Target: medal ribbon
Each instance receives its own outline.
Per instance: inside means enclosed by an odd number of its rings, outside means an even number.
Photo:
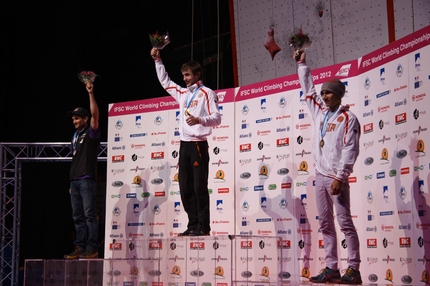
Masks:
[[[188,96],[187,98],[186,107],[188,109],[190,105],[197,93],[204,85],[203,84],[199,86],[194,93],[192,97],[188,100]]]
[[[73,141],[73,150],[76,150],[76,147],[79,136],[81,131],[80,130],[76,130],[74,134]]]
[[[325,115],[323,122],[323,124],[320,131],[321,137],[323,139],[326,133],[326,126],[328,122],[328,120],[337,112],[337,108],[336,111],[335,111],[331,114],[329,118],[328,117],[328,113],[329,115],[330,111],[329,109]]]

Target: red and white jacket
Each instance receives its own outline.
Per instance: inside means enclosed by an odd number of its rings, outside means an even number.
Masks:
[[[212,127],[221,124],[221,116],[219,111],[217,94],[209,88],[203,85],[201,81],[197,82],[193,85],[187,88],[183,88],[171,80],[168,75],[162,62],[163,61],[155,61],[155,65],[157,76],[162,86],[179,104],[179,115],[180,141],[205,141],[212,132]],[[187,109],[187,101],[192,100],[188,108],[191,115],[199,118],[200,124],[189,126],[186,122],[185,110]],[[194,93],[200,86],[200,88],[193,98]]]
[[[303,94],[306,98],[305,100],[314,122],[314,130],[313,153],[316,171],[324,175],[343,182],[347,184],[349,175],[353,172],[353,167],[359,154],[360,123],[357,118],[349,109],[349,105],[340,105],[338,109],[333,116],[324,125],[324,121],[326,114],[329,110],[325,105],[321,98],[316,92],[309,67],[304,63],[298,63],[298,74]],[[322,130],[323,124],[325,128],[325,134],[322,138]],[[324,140],[324,147],[319,146],[322,139]]]

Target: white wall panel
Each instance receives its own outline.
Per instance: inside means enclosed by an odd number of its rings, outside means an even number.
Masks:
[[[413,12],[413,7],[412,2],[414,1],[395,0],[394,11],[395,24],[396,36],[396,40],[405,36],[413,32],[414,30],[413,26],[414,21]]]
[[[430,24],[430,1],[428,0],[412,0],[413,6],[413,17],[414,23],[413,21],[414,28],[412,32],[411,30],[411,33],[427,26]],[[396,0],[396,6],[398,1],[399,3],[400,1],[401,0]]]
[[[356,1],[340,0],[336,1],[332,0],[331,3],[334,39],[333,49],[334,51],[334,60],[331,64],[338,63],[358,58],[389,43],[388,38],[388,25],[386,1],[364,1],[360,0]]]
[[[237,49],[238,66],[239,82],[241,86],[245,82],[254,82],[276,77],[275,68],[276,61],[272,61],[271,57],[264,44],[268,36],[267,32],[270,27],[273,27],[275,31],[275,40],[280,47],[283,48],[281,30],[283,19],[287,18],[291,18],[291,14],[288,9],[275,1],[269,0],[257,1],[239,0],[234,3],[235,22]],[[274,9],[275,4],[281,6],[282,10],[281,14]],[[278,57],[282,51],[274,58]],[[284,1],[277,1],[278,2],[286,2]],[[253,79],[250,81],[247,79]]]
[[[301,27],[303,32],[309,35],[310,39],[313,41],[312,45],[308,50],[310,55],[307,59],[308,63],[311,67],[318,67],[331,65],[333,62],[333,38],[332,15],[330,7],[330,0],[315,0],[307,1],[293,0],[293,16],[294,21],[293,26],[285,33],[289,36],[293,31],[295,32]],[[287,64],[283,75],[296,73],[296,62],[291,58],[292,54],[291,48],[286,58]]]
[[[289,46],[288,40],[291,33],[300,27],[313,39],[313,44],[308,51],[308,63],[312,68],[322,67],[358,58],[389,43],[388,32],[388,21],[386,1],[380,0],[275,0],[233,0],[234,6],[237,59],[239,85],[244,85],[296,73],[296,64],[291,58],[292,50]],[[430,0],[394,0],[394,10],[396,39],[401,38],[417,30],[426,26],[430,23]],[[267,37],[267,31],[272,25],[276,42],[282,50],[276,55],[273,61],[268,51],[263,47]]]

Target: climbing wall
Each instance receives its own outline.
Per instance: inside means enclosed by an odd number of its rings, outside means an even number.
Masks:
[[[243,0],[233,0],[236,44],[236,51],[239,85],[245,85],[296,73],[296,63],[291,59],[292,49],[289,45],[289,35],[301,28],[314,42],[308,50],[308,64],[313,68],[322,67],[358,58],[389,43],[387,1],[361,0],[354,1],[348,0],[261,0],[257,1]],[[395,35],[397,40],[428,25],[430,21],[430,0],[407,1],[395,0],[394,5]],[[268,49],[264,45],[269,38],[268,31],[273,31],[273,40],[281,50],[274,55],[273,59]]]

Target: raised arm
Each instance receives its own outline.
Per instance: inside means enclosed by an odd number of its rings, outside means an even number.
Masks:
[[[86,88],[88,92],[89,96],[90,107],[91,117],[90,126],[91,126],[93,130],[95,130],[99,128],[99,110],[98,105],[95,99],[94,94],[94,87],[93,83],[89,82],[86,83]]]

